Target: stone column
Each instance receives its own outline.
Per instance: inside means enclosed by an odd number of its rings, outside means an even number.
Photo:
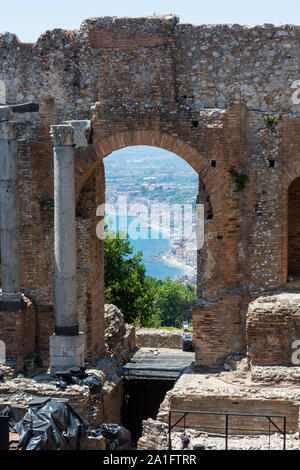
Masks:
[[[11,120],[11,113],[8,107],[2,107],[0,110],[0,221],[1,243],[2,294],[0,297],[0,310],[15,310],[20,308],[22,303],[20,273],[20,230],[18,182],[18,155],[17,132],[17,122]]]
[[[84,334],[79,333],[77,305],[77,285],[76,238],[75,195],[74,152],[74,128],[69,125],[51,126],[51,135],[54,146],[54,201],[55,207],[54,224],[55,246],[55,285],[56,307],[56,320],[55,333],[50,339],[50,359],[51,371],[84,365]]]
[[[0,227],[1,249],[2,291],[0,297],[0,349],[2,349],[2,356],[0,362],[10,361],[10,364],[19,369],[24,366],[24,360],[29,357],[33,358],[35,349],[35,320],[36,316],[34,305],[21,293],[20,258],[20,225],[18,179],[18,161],[17,122],[13,121],[12,114],[9,106],[0,106]],[[23,335],[26,330],[26,341]]]

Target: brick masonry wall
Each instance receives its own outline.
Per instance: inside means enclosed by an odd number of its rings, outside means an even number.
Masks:
[[[245,336],[245,321],[248,303],[248,298],[238,295],[225,295],[221,300],[216,302],[202,301],[195,307],[193,316],[194,342],[196,346],[196,360],[198,364],[205,365],[217,364],[222,365],[225,357],[231,353],[241,354],[245,352],[246,343]]]
[[[286,400],[240,399],[232,399],[225,397],[208,397],[195,394],[191,395],[186,394],[182,396],[170,396],[170,409],[195,411],[199,410],[203,411],[237,413],[282,415],[287,417],[287,431],[298,432],[299,410],[299,405]],[[268,433],[269,427],[268,420],[261,418],[237,417],[231,416],[229,419],[229,425],[232,431],[239,429],[239,433],[249,433],[257,431]],[[224,431],[225,427],[225,420],[224,416],[212,415],[203,415],[191,414],[186,417],[186,426],[190,428],[195,427],[199,427],[204,430],[216,431],[216,429]],[[278,418],[274,418],[274,422],[282,428],[283,424],[283,420]],[[172,423],[174,423],[180,418],[179,414],[174,413],[172,417]]]
[[[24,364],[24,360],[33,358],[36,349],[35,338],[35,327],[36,323],[35,321],[36,313],[34,305],[27,299],[26,302],[27,304],[25,310],[13,312],[0,311],[0,340],[5,343],[6,354],[6,358],[13,361],[13,362],[18,369],[22,368]]]
[[[300,339],[300,319],[299,304],[300,296],[296,293],[272,293],[258,298],[250,304],[247,319],[247,339],[248,357],[252,365],[293,365],[292,356],[295,351],[292,347],[293,341]]]
[[[22,282],[24,293],[35,302],[37,313],[37,342],[39,353],[46,357],[48,349],[48,338],[53,330],[55,313],[53,243],[53,154],[49,137],[49,126],[70,119],[93,119],[93,145],[76,151],[76,188],[78,211],[78,255],[79,313],[81,326],[87,334],[87,358],[92,359],[104,351],[103,326],[104,289],[103,268],[103,246],[95,236],[96,218],[95,207],[104,200],[105,182],[103,159],[113,151],[131,145],[154,145],[174,152],[190,164],[199,175],[200,189],[199,202],[207,194],[214,218],[206,220],[206,242],[198,257],[198,303],[194,313],[195,339],[198,363],[221,363],[227,353],[246,351],[245,327],[247,303],[261,293],[279,288],[286,283],[288,272],[288,187],[300,174],[300,118],[296,117],[300,106],[292,102],[292,83],[299,78],[298,71],[300,27],[291,25],[273,26],[205,25],[197,26],[180,24],[175,16],[147,18],[95,18],[84,21],[79,31],[52,30],[43,34],[35,44],[23,44],[11,33],[0,34],[0,79],[6,83],[8,103],[36,100],[40,103],[40,113],[20,116],[19,137],[19,159],[21,220]],[[229,171],[233,168],[249,177],[245,189],[239,192]],[[279,123],[269,128],[263,118],[266,113],[281,113]]]
[[[250,398],[239,396],[238,392],[231,398],[225,395],[211,396],[205,396],[200,393],[190,393],[170,394],[167,405],[165,401],[161,406],[159,414],[155,420],[149,419],[143,422],[143,434],[138,443],[138,450],[167,450],[169,446],[168,431],[168,413],[169,409],[178,410],[231,413],[262,414],[279,415],[286,416],[287,432],[298,433],[299,409],[299,403],[294,403],[293,400]],[[240,435],[260,434],[261,435],[269,433],[269,424],[266,418],[239,416],[240,417],[230,416],[228,421],[229,435],[239,434]],[[225,435],[225,416],[211,415],[188,414],[185,419],[187,435],[191,435],[193,429],[208,433],[210,432]],[[183,415],[182,413],[172,413],[172,424],[175,424]],[[172,430],[182,434],[184,421],[183,420]],[[283,420],[279,418],[273,418],[273,421],[277,424],[279,428],[283,429]],[[271,425],[271,434],[278,431]]]

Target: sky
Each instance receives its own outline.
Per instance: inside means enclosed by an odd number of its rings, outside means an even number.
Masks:
[[[42,33],[55,28],[70,29],[79,29],[82,20],[92,17],[107,16],[123,16],[134,17],[167,14],[173,13],[179,15],[181,23],[205,24],[228,23],[235,23],[251,25],[256,24],[271,23],[278,24],[287,23],[300,24],[300,0],[294,0],[189,0],[116,0],[112,1],[104,0],[8,0],[0,0],[0,33],[7,32],[15,33],[22,42],[35,42]]]

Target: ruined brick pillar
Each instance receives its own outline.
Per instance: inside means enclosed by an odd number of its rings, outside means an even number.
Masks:
[[[51,135],[54,146],[54,196],[55,208],[54,221],[55,243],[55,286],[56,308],[56,319],[55,334],[50,337],[50,361],[51,371],[55,372],[57,369],[61,369],[84,365],[84,334],[79,332],[77,302],[77,273],[76,252],[75,197],[74,153],[75,143],[74,128],[69,124],[51,126]]]
[[[1,248],[2,280],[2,294],[0,298],[0,304],[12,303],[17,305],[21,301],[20,268],[20,229],[18,183],[18,172],[17,168],[18,160],[17,129],[17,122],[11,120],[11,110],[7,107],[0,108],[0,210]]]

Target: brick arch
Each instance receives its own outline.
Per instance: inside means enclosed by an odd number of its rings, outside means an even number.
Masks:
[[[288,191],[288,201],[287,216],[288,220],[287,229],[287,252],[288,274],[299,277],[300,275],[300,175],[290,184]]]
[[[293,182],[293,181],[299,177],[300,177],[300,158],[287,163],[289,164],[285,163],[282,166],[282,183],[283,197],[287,197],[287,193],[290,186]]]
[[[196,172],[199,172],[205,160],[196,149],[182,140],[169,134],[159,132],[150,130],[132,130],[134,131],[121,132],[110,136],[101,140],[95,144],[99,157],[103,158],[114,151],[121,148],[140,145],[147,145],[165,149],[176,154],[182,158],[188,163],[189,163]]]
[[[300,157],[299,159],[291,160],[287,163],[283,163],[282,167],[281,178],[281,191],[280,214],[280,218],[282,222],[282,239],[281,246],[282,250],[281,263],[281,274],[282,272],[281,284],[285,284],[287,282],[288,272],[288,258],[289,254],[288,231],[288,221],[289,199],[289,189],[295,180],[300,177]]]
[[[175,154],[187,162],[196,172],[205,186],[210,196],[212,206],[214,206],[214,201],[221,187],[221,183],[216,178],[216,173],[212,170],[209,159],[192,146],[176,136],[154,130],[131,130],[113,134],[103,138],[95,139],[93,145],[89,149],[76,149],[76,193],[78,198],[81,191],[88,179],[99,163],[102,160],[113,152],[120,149],[132,146],[145,145],[161,148],[169,151]]]
[[[89,186],[86,182],[94,171],[96,183],[94,196],[99,206],[105,202],[105,178],[103,160],[114,151],[136,145],[147,145],[165,149],[176,154],[187,162],[197,173],[200,181],[205,187],[204,194],[208,196],[214,217],[205,226],[205,246],[198,251],[197,264],[197,290],[199,299],[203,297],[211,299],[195,308],[193,316],[195,328],[197,332],[196,340],[197,360],[204,361],[203,354],[207,355],[207,345],[212,362],[217,361],[228,353],[244,347],[244,320],[241,316],[241,306],[244,298],[239,294],[231,294],[240,281],[239,257],[230,255],[238,248],[235,226],[235,218],[228,220],[225,215],[237,210],[235,197],[226,198],[226,194],[232,195],[232,179],[229,174],[231,157],[228,153],[228,143],[223,134],[218,135],[216,147],[208,129],[204,132],[198,142],[193,145],[178,136],[156,130],[128,130],[103,136],[105,129],[97,124],[94,128],[94,142],[87,152],[81,150],[76,157],[77,192],[79,201],[84,198],[83,189]],[[87,281],[90,294],[89,303],[89,323],[88,328],[91,345],[96,341],[100,330],[93,325],[101,318],[103,323],[104,300],[105,296],[104,281],[104,243],[95,236],[84,238],[83,243],[87,260],[91,260],[92,269]],[[100,220],[94,212],[93,236]],[[220,163],[214,168],[211,163],[212,158],[217,158]],[[216,329],[224,332],[224,342],[216,332]],[[211,143],[210,147],[206,154],[206,148]],[[224,327],[224,317],[227,321]]]
[[[81,288],[89,292],[88,315],[86,322],[88,348],[91,358],[96,358],[104,343],[103,334],[105,289],[104,270],[104,245],[102,240],[98,240],[96,236],[96,227],[100,220],[96,213],[96,206],[105,202],[105,176],[103,159],[114,151],[131,146],[142,145],[147,145],[165,149],[174,153],[183,159],[192,166],[205,186],[210,199],[211,205],[214,212],[214,200],[216,206],[220,208],[218,186],[216,182],[216,174],[210,164],[210,160],[202,155],[195,148],[176,137],[155,131],[136,131],[121,132],[99,139],[95,138],[93,144],[86,148],[75,149],[75,171],[77,208],[84,199],[84,190],[89,186],[88,182],[93,173],[100,183],[101,189],[97,184],[93,195],[95,204],[92,224],[85,226],[85,221],[81,226],[81,231],[77,239],[79,254],[78,259],[82,260],[81,268],[86,260],[91,260],[89,275],[82,281]],[[81,305],[82,315],[87,315],[87,309],[85,305]],[[198,257],[198,277],[200,271]]]

